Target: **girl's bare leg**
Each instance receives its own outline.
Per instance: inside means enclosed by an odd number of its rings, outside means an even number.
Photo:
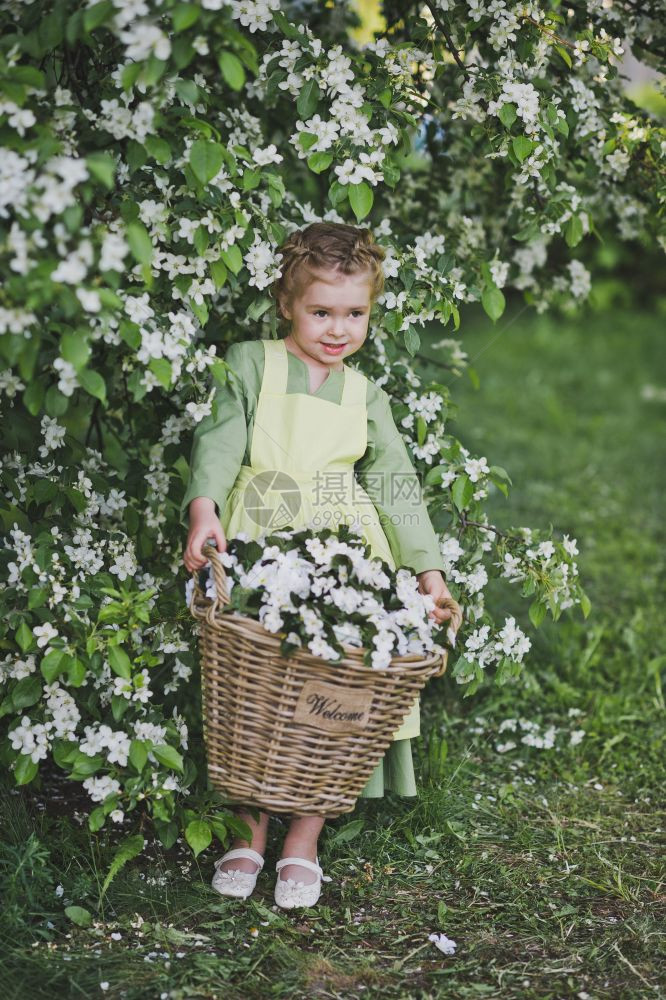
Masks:
[[[306,816],[304,817],[293,817],[282,848],[281,858],[292,857],[300,857],[315,862],[317,854],[317,844],[319,835],[325,823],[325,817],[319,816]],[[286,881],[290,878],[308,884],[315,882],[317,878],[315,873],[301,866],[295,865],[286,865],[279,873],[279,878]]]
[[[235,838],[229,850],[239,848],[251,848],[264,857],[265,852],[269,817],[268,813],[260,812],[258,822],[254,820],[251,814],[244,809],[237,809],[234,814],[249,825],[252,832],[251,840],[245,840],[241,838]],[[228,860],[218,867],[225,872],[230,869],[239,870],[253,875],[257,870],[257,864],[250,859],[238,858]]]

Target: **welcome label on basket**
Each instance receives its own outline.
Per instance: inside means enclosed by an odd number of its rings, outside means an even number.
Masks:
[[[307,724],[329,732],[346,732],[364,729],[368,724],[373,695],[372,689],[341,690],[338,686],[314,680],[308,680],[304,684],[294,712],[294,722]]]

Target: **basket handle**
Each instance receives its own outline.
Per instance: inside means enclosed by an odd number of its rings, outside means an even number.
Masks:
[[[216,589],[217,597],[208,609],[206,616],[209,621],[213,621],[215,613],[219,604],[226,605],[230,603],[230,599],[226,575],[223,564],[218,557],[218,551],[216,546],[207,541],[201,548],[202,555],[208,559],[211,565]],[[198,577],[200,570],[194,569],[191,574],[194,580],[194,586],[190,603],[190,610],[194,615],[194,607],[196,594],[201,592]]]
[[[449,628],[452,628],[456,634],[462,623],[462,609],[458,602],[452,598],[441,598],[436,601],[436,606],[451,610],[452,614],[450,620]],[[442,664],[439,670],[433,676],[437,677],[442,675],[445,671],[447,665],[448,655],[448,650],[444,650],[442,656]]]

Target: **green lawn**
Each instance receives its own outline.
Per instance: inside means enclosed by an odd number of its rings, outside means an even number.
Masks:
[[[3,1000],[103,996],[118,998],[373,998],[652,998],[664,995],[664,700],[659,678],[666,660],[664,627],[664,403],[644,386],[666,388],[663,318],[652,311],[640,315],[618,312],[572,320],[513,311],[494,326],[482,318],[465,325],[463,343],[482,379],[478,392],[464,376],[454,391],[460,410],[459,435],[471,450],[508,469],[515,484],[508,501],[498,494],[492,509],[499,525],[552,525],[579,539],[580,569],[594,609],[585,623],[579,612],[530,634],[535,645],[519,683],[465,698],[448,676],[432,682],[422,699],[423,735],[417,742],[422,792],[416,801],[394,798],[358,804],[355,813],[327,825],[319,859],[334,881],[325,885],[318,908],[295,916],[271,909],[277,841],[273,836],[258,891],[247,903],[224,900],[209,888],[214,848],[193,861],[188,850],[158,848],[122,869],[99,905],[100,889],[114,850],[111,840],[89,834],[65,783],[38,791],[6,789],[2,800],[0,989]],[[508,583],[492,589],[493,604],[528,628],[527,606]],[[92,927],[78,928],[63,913],[71,903],[86,907],[94,916]],[[455,955],[443,955],[427,938],[435,930],[456,941]],[[439,765],[428,767],[428,740],[443,741]],[[545,749],[521,742],[527,732],[554,745]],[[430,369],[440,382],[448,377],[434,365]]]

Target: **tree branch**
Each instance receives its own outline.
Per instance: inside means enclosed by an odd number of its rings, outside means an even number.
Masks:
[[[447,48],[453,57],[456,63],[463,73],[466,79],[469,74],[465,65],[462,61],[454,44],[450,34],[440,19],[438,13],[433,7],[432,3],[426,0],[426,4],[431,14],[436,25],[444,37],[446,41]]]

